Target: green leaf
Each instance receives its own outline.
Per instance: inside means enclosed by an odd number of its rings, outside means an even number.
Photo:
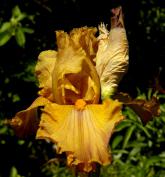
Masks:
[[[10,39],[12,37],[11,33],[5,32],[4,33],[0,33],[0,46],[2,46],[6,44]]]
[[[15,36],[17,43],[20,47],[24,47],[26,40],[24,33],[21,29],[22,28],[17,28],[15,32]]]
[[[116,136],[112,142],[112,146],[111,144],[112,149],[115,149],[118,145],[123,139],[123,136],[119,135],[117,136]]]
[[[113,150],[114,155],[115,153],[118,154],[129,154],[129,152],[125,150],[119,149],[121,150]]]
[[[145,164],[145,168],[148,168],[153,165],[157,162],[160,162],[161,161],[161,157],[157,156],[153,156],[147,159]]]
[[[147,98],[150,100],[152,97],[152,90],[153,92],[152,88],[149,88],[148,91]]]
[[[123,149],[126,148],[127,145],[129,140],[130,139],[133,132],[136,127],[137,126],[132,125],[134,126],[129,127],[127,131],[126,132],[125,137],[123,143],[123,147],[122,145]]]
[[[115,129],[115,132],[118,132],[126,128],[131,126],[132,124],[129,120],[125,120],[123,121],[118,125],[117,126]]]
[[[124,113],[127,117],[128,115],[129,120],[134,120],[132,121],[138,122],[139,121],[138,118],[137,114],[130,108],[128,107],[126,107]]]
[[[10,29],[11,27],[11,23],[9,22],[4,22],[1,27],[0,29],[0,33],[2,33]]]
[[[21,28],[23,32],[31,34],[34,33],[34,30],[30,28],[23,27]]]
[[[2,126],[4,127],[0,128],[0,135],[5,134],[7,131],[7,127],[6,126]]]
[[[12,10],[12,16],[17,17],[21,15],[21,11],[19,7],[20,6],[15,6]]]
[[[136,127],[138,127],[146,134],[149,139],[151,136],[146,127],[145,127],[140,124],[135,122],[134,124],[138,126]]]
[[[134,147],[129,154],[129,156],[134,156],[140,152],[141,148],[139,147]]]
[[[165,94],[161,94],[160,93],[159,98],[165,99]]]
[[[16,102],[20,101],[20,98],[18,94],[14,94],[13,93],[12,98],[13,103]]]
[[[142,99],[146,100],[146,96],[144,92],[143,94],[139,88],[137,88],[137,96],[138,94],[137,99]]]
[[[14,167],[12,167],[10,171],[10,177],[17,177],[17,169]]]
[[[22,20],[27,17],[27,14],[22,12],[21,11],[19,7],[17,6],[15,6],[12,11],[12,16],[11,21],[16,21],[17,22]]]
[[[17,21],[20,21],[27,17],[28,16],[24,13],[21,14],[17,17]]]

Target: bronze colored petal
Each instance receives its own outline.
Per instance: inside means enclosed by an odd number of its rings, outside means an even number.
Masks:
[[[159,116],[160,114],[160,105],[158,99],[156,97],[152,97],[151,100],[147,101],[147,100],[136,99],[126,104],[130,107],[138,114],[141,119],[144,124],[145,124],[153,119],[154,116]]]
[[[32,105],[25,110],[19,112],[13,117],[9,123],[13,128],[17,136],[22,137],[26,137],[30,135],[34,135],[36,132],[38,128],[38,123],[39,125],[40,118],[38,114],[38,107],[44,106],[48,103],[50,102],[50,101],[43,97],[38,97],[32,104]]]
[[[159,100],[155,97],[153,96],[150,100],[138,99],[132,99],[129,94],[120,92],[114,95],[113,98],[118,100],[124,104],[124,105],[128,106],[134,110],[136,114],[140,117],[141,121],[145,124],[151,120],[152,120],[154,116],[159,116],[160,114],[160,105]]]

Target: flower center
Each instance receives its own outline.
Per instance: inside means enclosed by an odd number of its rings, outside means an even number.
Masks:
[[[76,99],[75,106],[77,110],[84,110],[86,105],[86,102],[82,99],[78,99],[77,101]]]

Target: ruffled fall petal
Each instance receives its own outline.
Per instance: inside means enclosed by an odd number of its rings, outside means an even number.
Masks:
[[[37,65],[36,64],[35,71],[36,75],[39,81],[39,88],[41,88],[40,92],[39,90],[39,95],[40,95],[47,98],[51,100],[53,100],[52,91],[52,74],[54,67],[56,59],[57,52],[53,50],[46,50],[48,51],[44,51],[39,54]]]
[[[102,105],[92,104],[87,106],[83,100],[78,100],[75,105],[60,105],[53,103],[48,104],[44,109],[38,131],[36,137],[40,139],[49,139],[53,142],[56,143],[56,147],[59,153],[66,152],[67,156],[67,160],[68,166],[72,167],[76,166],[79,171],[84,171],[88,172],[94,169],[95,163],[99,163],[103,165],[109,164],[111,160],[111,156],[108,151],[107,147],[115,125],[120,122],[123,118],[121,111],[121,104],[120,102],[107,99]]]
[[[53,73],[53,78],[52,82],[53,88],[53,94],[55,102],[59,104],[74,104],[76,100],[82,98],[88,102],[89,103],[97,103],[99,99],[100,91],[100,85],[98,76],[96,71],[87,53],[85,49],[84,51],[85,45],[84,43],[82,47],[82,44],[80,43],[81,33],[85,32],[86,27],[84,30],[84,27],[81,31],[81,29],[74,29],[70,34],[70,35],[66,33],[63,31],[57,31],[56,34],[58,50],[56,62],[55,67]]]
[[[38,112],[38,107],[40,107],[44,106],[48,103],[50,102],[50,101],[43,97],[38,97],[32,104],[32,105],[25,110],[19,112],[13,117],[9,123],[14,129],[17,136],[21,137],[25,137],[36,133],[40,119]]]
[[[100,78],[101,88],[101,95],[103,99],[104,99],[112,95],[115,90],[116,90],[119,83],[121,79],[127,70],[128,66],[128,43],[125,28],[116,26],[118,27],[111,28],[110,32],[108,32],[105,25],[101,24],[99,27],[100,34],[98,38],[99,42],[98,49],[96,57],[96,69]],[[121,19],[122,13],[118,13],[121,11],[119,10],[117,14],[114,15],[119,15],[121,16],[115,19],[117,20]],[[116,13],[116,9],[114,12]]]

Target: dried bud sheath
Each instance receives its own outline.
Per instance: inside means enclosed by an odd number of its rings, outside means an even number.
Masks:
[[[126,33],[121,16],[122,16],[121,8],[117,8],[119,9],[112,11],[115,13],[115,17],[112,17],[112,23],[110,32],[107,30],[104,24],[101,24],[99,27],[100,34],[98,38],[99,42],[98,51],[96,57],[96,69],[100,78],[101,88],[101,95],[103,99],[104,99],[112,95],[115,90],[116,90],[121,79],[126,72],[128,67],[128,43]],[[115,20],[117,21],[115,24]]]

